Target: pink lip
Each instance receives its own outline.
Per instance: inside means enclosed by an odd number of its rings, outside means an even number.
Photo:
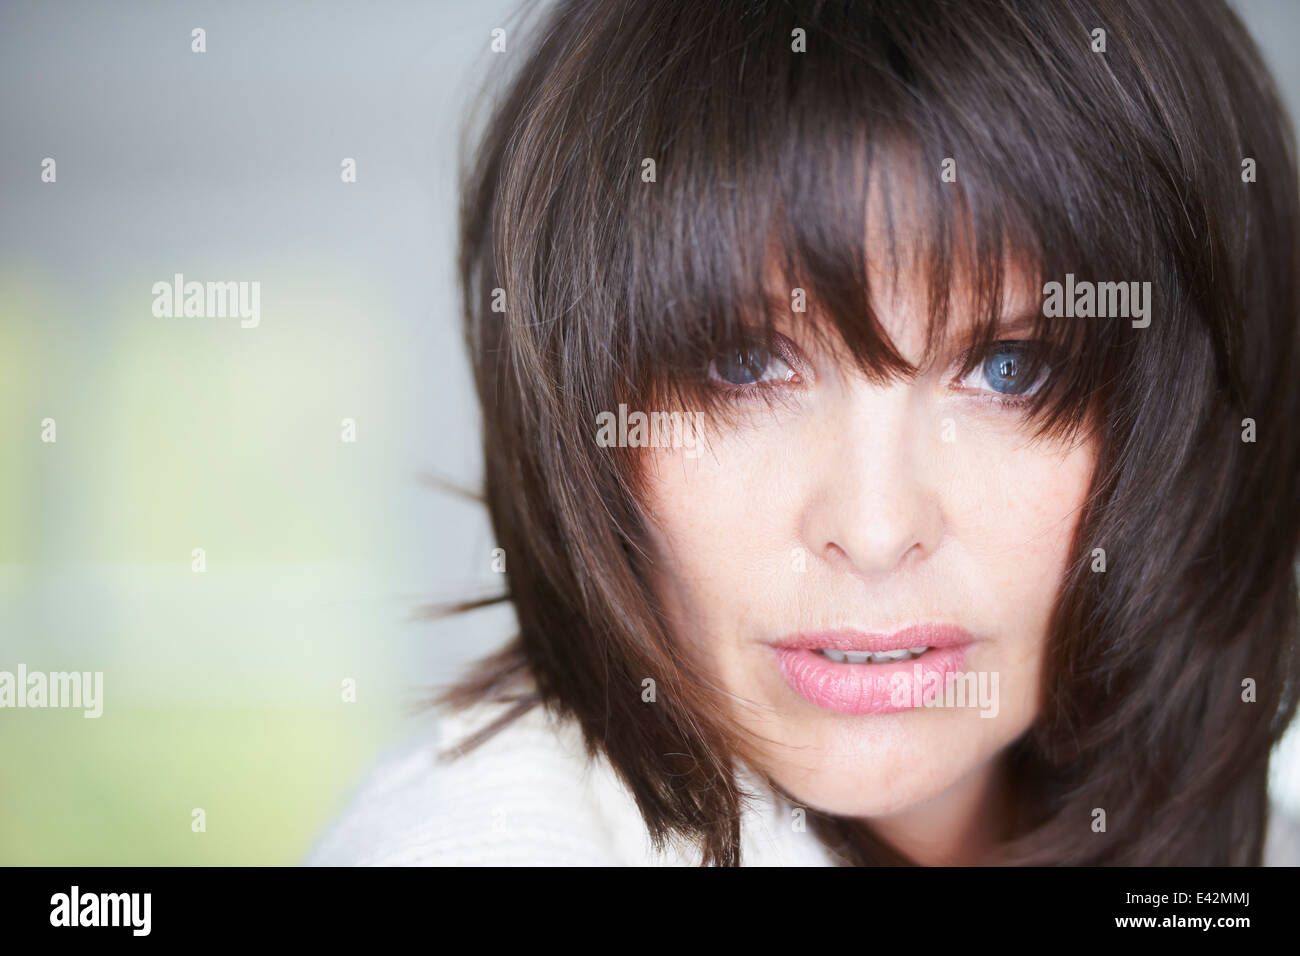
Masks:
[[[961,672],[972,636],[959,626],[926,624],[903,629],[892,634],[871,634],[858,631],[838,631],[797,634],[772,645],[780,671],[791,689],[806,701],[822,709],[838,713],[856,715],[900,712],[920,705],[919,685],[937,680],[942,687],[947,675]],[[931,648],[919,657],[886,663],[854,664],[833,662],[815,651],[820,648],[842,651],[877,652],[922,646]],[[912,692],[901,692],[903,686]]]

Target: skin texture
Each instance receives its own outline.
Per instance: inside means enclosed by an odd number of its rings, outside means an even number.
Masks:
[[[794,315],[783,330],[800,352],[793,369],[771,362],[764,373],[785,400],[776,407],[751,401],[733,429],[711,431],[704,453],[691,459],[678,449],[647,449],[651,535],[656,561],[654,585],[676,638],[729,701],[732,718],[761,741],[761,768],[796,804],[867,821],[880,835],[921,863],[973,863],[1006,826],[1005,751],[1036,719],[1047,629],[1098,450],[1090,433],[1067,442],[1032,439],[1020,410],[999,403],[980,369],[957,383],[953,364],[960,358],[962,323],[956,313],[940,356],[912,380],[874,386],[831,350],[819,352]],[[886,633],[920,622],[958,623],[974,636],[965,669],[999,674],[997,716],[982,717],[978,708],[918,708],[900,713],[852,716],[822,710],[792,692],[776,666],[770,643],[793,633],[842,628]],[[915,269],[907,265],[896,284],[884,270],[870,269],[880,316],[895,347],[915,365],[924,351],[925,307]],[[1041,307],[1025,271],[1012,271],[1004,301],[1006,317]]]

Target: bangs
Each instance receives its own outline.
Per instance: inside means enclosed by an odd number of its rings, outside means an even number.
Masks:
[[[604,379],[582,377],[591,408],[610,408],[615,402],[666,403],[727,418],[725,403],[704,377],[710,359],[739,340],[773,335],[779,322],[793,322],[875,383],[916,374],[879,321],[882,276],[908,287],[924,301],[926,361],[937,355],[954,323],[970,337],[960,374],[968,374],[999,335],[1005,295],[1016,281],[1033,287],[1032,340],[1041,343],[1050,374],[1025,407],[1040,431],[1060,435],[1080,425],[1107,383],[1119,381],[1141,342],[1160,337],[1157,328],[1132,331],[1125,317],[1049,318],[1042,308],[1042,286],[1051,280],[1152,281],[1159,302],[1162,223],[1150,199],[1149,175],[1130,160],[1145,148],[1117,111],[1090,89],[1125,67],[1122,51],[1101,58],[1088,50],[1088,25],[1077,23],[1077,46],[1061,45],[1062,28],[1047,30],[998,6],[947,4],[942,25],[907,3],[801,6],[758,3],[730,22],[710,10],[686,14],[648,43],[637,31],[638,4],[621,12],[618,32],[597,32],[608,53],[589,62],[601,73],[582,104],[550,102],[548,111],[593,116],[580,129],[587,166],[533,171],[533,176],[582,177],[573,205],[560,214],[571,234],[550,230],[539,242],[554,253],[567,242],[580,244],[565,261],[582,265],[561,319],[567,344],[579,343],[583,367],[607,369]],[[806,313],[793,309],[795,290],[804,290]],[[1038,11],[1037,17],[1070,16],[1068,11]],[[791,49],[805,30],[806,53]]]

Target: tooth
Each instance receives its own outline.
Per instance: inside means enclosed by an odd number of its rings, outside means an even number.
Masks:
[[[927,651],[929,647],[917,647],[915,648],[902,648],[878,652],[854,651],[840,651],[826,648],[818,649],[818,652],[833,662],[855,664],[878,663],[887,663],[914,658]]]

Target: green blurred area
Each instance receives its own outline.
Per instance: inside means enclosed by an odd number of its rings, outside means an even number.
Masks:
[[[153,270],[125,264],[92,312],[66,277],[12,269],[0,273],[0,670],[103,672],[104,715],[87,720],[80,710],[0,708],[0,864],[297,864],[383,744],[400,732],[401,680],[418,589],[395,584],[411,566],[392,529],[410,526],[394,492],[416,488],[405,441],[421,411],[397,404],[389,383],[402,345],[377,333],[368,311],[383,309],[385,296],[325,261],[254,274],[265,288],[261,326],[245,330],[232,320],[155,318],[150,311]],[[206,833],[191,832],[192,809],[206,810]],[[359,703],[342,701],[341,682],[355,681]],[[214,264],[210,276],[242,278],[248,273]],[[356,421],[356,442],[342,440],[344,418]],[[56,422],[56,442],[43,441],[46,419]]]
[[[0,752],[5,756],[0,791],[0,865],[296,865],[391,729],[391,721],[373,711],[341,702],[325,708],[251,708],[107,709],[102,717],[90,720],[73,710],[12,710],[0,718]],[[206,832],[192,831],[193,809],[206,812]]]

